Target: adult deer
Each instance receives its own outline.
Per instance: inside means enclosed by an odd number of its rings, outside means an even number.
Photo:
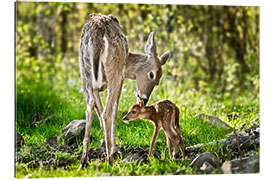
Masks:
[[[128,51],[128,45],[125,37],[121,30],[120,24],[114,16],[110,15],[92,14],[90,18],[83,28],[80,41],[79,58],[80,70],[82,83],[82,87],[86,101],[87,106],[86,113],[86,125],[85,134],[83,142],[83,150],[80,167],[81,169],[88,163],[88,148],[94,108],[96,109],[105,138],[107,159],[111,165],[113,162],[113,154],[116,150],[115,134],[116,128],[116,123],[118,111],[118,105],[122,87],[123,80],[127,78],[136,80],[137,96],[138,104],[142,101],[146,105],[154,86],[158,85],[162,74],[161,66],[166,63],[166,62],[169,57],[169,51],[165,52],[162,56],[158,58],[153,31],[149,36],[145,48],[145,54],[139,53],[133,53]],[[99,92],[103,91],[107,88],[107,99],[104,111],[99,94]]]

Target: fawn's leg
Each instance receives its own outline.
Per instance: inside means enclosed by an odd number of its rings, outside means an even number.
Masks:
[[[81,162],[79,169],[80,169],[87,165],[88,161],[88,149],[90,137],[91,125],[92,125],[93,113],[94,108],[95,104],[95,102],[93,98],[92,94],[87,94],[89,95],[86,95],[87,106],[86,113],[86,123],[85,134],[83,142],[83,151],[82,155]]]
[[[182,135],[179,135],[180,139],[179,137],[180,140],[179,144],[182,156],[182,160],[185,160],[185,149],[184,142],[181,136]]]
[[[185,158],[185,150],[183,138],[182,139],[181,134],[179,122],[179,111],[177,108],[174,112],[174,116],[172,116],[172,122],[174,119],[175,126],[173,126],[174,130],[177,134],[179,140],[178,143],[179,144],[182,156],[183,161]]]
[[[175,160],[176,158],[177,153],[178,143],[179,141],[174,139],[173,142],[173,147],[174,145],[173,150],[173,156]]]
[[[179,144],[182,156],[183,161],[185,158],[185,148],[183,138],[182,138],[179,124],[175,127],[175,132],[176,130],[177,134],[179,140]]]
[[[172,159],[172,146],[171,141],[168,135],[167,134],[166,132],[167,143],[169,151],[170,159]]]
[[[173,144],[173,157],[176,158],[178,143],[179,145],[179,140],[177,134],[177,132],[171,128],[167,129],[166,128],[166,132],[168,135]]]
[[[153,149],[155,145],[156,141],[160,128],[161,127],[157,124],[155,124],[155,128],[151,142],[150,147],[149,153],[148,156],[149,160],[152,154],[153,150]]]
[[[179,124],[178,127],[177,125],[175,129],[176,131],[178,136],[180,149],[182,156],[182,160],[186,159],[185,158],[185,148],[183,138],[182,138],[180,129]]]

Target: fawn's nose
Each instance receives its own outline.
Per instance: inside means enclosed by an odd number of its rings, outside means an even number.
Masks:
[[[124,123],[129,123],[129,121],[127,117],[127,113],[123,118],[124,119],[122,119]]]

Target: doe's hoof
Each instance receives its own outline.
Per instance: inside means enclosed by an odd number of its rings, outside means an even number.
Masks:
[[[88,158],[87,153],[83,153],[82,156],[80,165],[79,169],[83,169],[84,167],[88,166]]]
[[[111,167],[114,163],[114,160],[112,155],[110,158],[109,156],[108,162],[108,166],[111,165]]]
[[[79,169],[80,170],[88,166],[88,163],[81,163]]]

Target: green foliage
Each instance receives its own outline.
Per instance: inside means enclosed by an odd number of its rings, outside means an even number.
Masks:
[[[205,143],[224,138],[226,133],[224,130],[200,121],[193,116],[198,113],[203,113],[217,116],[235,128],[240,128],[243,123],[250,122],[259,116],[260,81],[259,76],[259,7],[204,6],[132,4],[76,3],[54,2],[16,2],[16,130],[24,136],[26,146],[39,147],[44,144],[47,138],[58,134],[62,143],[61,130],[71,121],[75,119],[85,119],[85,101],[83,95],[80,91],[80,77],[78,59],[79,40],[82,27],[91,13],[97,13],[112,14],[117,17],[128,39],[130,51],[143,52],[149,31],[154,31],[159,55],[168,50],[172,53],[168,62],[162,67],[163,75],[158,86],[154,90],[150,99],[149,104],[162,99],[168,99],[175,103],[180,109],[180,124],[182,134],[190,144]],[[87,169],[77,171],[79,160],[69,154],[56,152],[55,157],[55,165],[65,159],[70,162],[69,169],[62,168],[50,169],[42,167],[34,167],[28,164],[16,162],[16,177],[54,177],[99,176],[104,173],[109,173],[116,176],[129,175],[161,175],[171,173],[179,170],[181,174],[194,174],[187,161],[181,162],[170,160],[167,147],[165,133],[160,131],[154,150],[161,151],[161,161],[152,157],[150,162],[139,166],[134,164],[125,164],[120,160],[113,166],[107,168],[106,163],[97,161],[91,163]],[[117,144],[123,147],[132,146],[148,148],[152,137],[154,128],[152,124],[146,121],[138,120],[125,125],[121,120],[124,112],[136,102],[135,81],[126,80],[123,87],[119,105],[116,137]],[[98,147],[103,136],[97,116],[95,115],[92,126],[90,147]],[[38,151],[34,151],[29,148],[24,148],[20,150],[23,156],[34,162],[39,160],[37,156]],[[238,113],[239,117],[235,120],[230,120],[226,116],[231,113]],[[220,156],[220,150],[217,146],[211,150],[210,146],[206,151],[212,151]],[[102,101],[106,102],[106,91],[101,93]],[[79,141],[78,153],[82,153],[82,142]]]

